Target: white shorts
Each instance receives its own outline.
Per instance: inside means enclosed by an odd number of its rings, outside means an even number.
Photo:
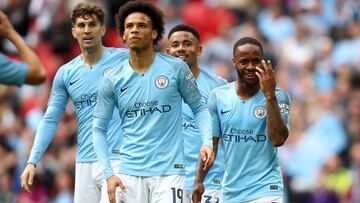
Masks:
[[[143,177],[120,174],[116,175],[121,179],[127,191],[126,193],[125,193],[118,189],[117,192],[117,203],[140,203],[144,202],[149,203],[182,203],[184,194],[184,175],[155,176],[149,177]]]
[[[264,196],[266,197],[262,197],[251,201],[243,202],[244,203],[283,203],[283,197],[281,196]]]
[[[103,168],[99,162],[90,162],[86,163],[76,163],[75,180],[74,203],[108,203],[107,184],[106,180],[103,177]],[[120,160],[111,160],[111,164],[114,172],[118,172],[120,165]]]
[[[201,203],[220,203],[224,202],[222,200],[221,193],[221,189],[205,189],[204,193],[202,196]],[[185,194],[183,203],[192,203],[192,191],[186,191]]]

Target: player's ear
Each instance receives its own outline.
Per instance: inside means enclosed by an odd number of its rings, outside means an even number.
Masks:
[[[102,36],[104,36],[106,32],[106,27],[107,26],[103,25],[101,27],[101,32]]]
[[[166,53],[169,54],[170,54],[170,49],[168,48],[166,48]]]
[[[76,40],[77,38],[76,39],[76,34],[74,28],[75,27],[72,27],[72,35]]]
[[[158,34],[157,30],[153,30],[152,33],[152,39],[155,40],[156,39]]]
[[[202,53],[202,46],[200,44],[198,47],[198,51],[197,56],[200,56]]]

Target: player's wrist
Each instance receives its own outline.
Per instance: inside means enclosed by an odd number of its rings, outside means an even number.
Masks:
[[[197,176],[195,176],[194,184],[197,185],[203,185],[204,179]]]
[[[204,144],[200,147],[202,148],[209,147],[207,148],[213,149],[213,143],[212,142],[210,143],[202,143]]]
[[[35,169],[37,165],[35,163],[31,162],[27,162],[27,165],[33,165],[34,167]]]
[[[275,92],[270,94],[265,94],[265,97],[267,101],[269,101],[275,99],[276,99],[276,97]]]
[[[107,181],[111,179],[111,178],[115,176],[115,174],[113,173],[111,174],[109,174],[105,175],[105,180]]]
[[[14,43],[14,42],[18,36],[19,37],[21,36],[13,29],[9,29],[8,31],[3,33],[3,36],[9,40]]]

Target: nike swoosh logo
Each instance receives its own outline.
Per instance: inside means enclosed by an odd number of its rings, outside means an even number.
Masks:
[[[224,114],[230,112],[232,110],[229,110],[225,111],[221,110],[221,114]]]
[[[125,87],[127,88],[121,88],[120,91],[123,92],[129,88],[130,87]]]
[[[72,82],[70,80],[70,86],[77,82],[79,80],[76,80]]]

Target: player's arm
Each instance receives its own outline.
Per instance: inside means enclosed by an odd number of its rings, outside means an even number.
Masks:
[[[214,161],[214,156],[212,148],[213,147],[212,138],[212,134],[211,117],[206,105],[206,101],[202,96],[197,88],[196,81],[186,63],[183,62],[179,64],[179,71],[178,84],[180,92],[184,100],[184,102],[188,104],[192,111],[194,115],[197,125],[202,136],[202,146],[200,150],[200,155],[205,163],[205,168],[210,168]]]
[[[203,183],[209,170],[210,169],[204,168],[204,163],[200,157],[199,158],[197,164],[193,193],[192,195],[192,199],[194,203],[199,203],[201,202],[201,198],[204,192],[204,188]],[[212,92],[209,97],[207,106],[211,115],[211,119],[213,130],[215,136],[213,138],[213,148],[215,156],[216,159],[216,157],[220,136],[219,138],[220,133],[219,126],[219,120],[217,112],[216,101],[215,94]]]
[[[266,110],[267,114],[266,119],[267,129],[269,138],[273,146],[276,147],[282,146],[285,142],[289,134],[288,128],[282,117],[279,106],[275,91],[276,87],[276,83],[273,69],[270,59],[266,62],[262,59],[262,64],[263,68],[257,67],[256,75],[258,76],[260,83],[261,88],[266,98]]]
[[[114,173],[111,165],[108,152],[109,146],[107,139],[107,135],[108,127],[110,121],[112,117],[115,105],[115,95],[112,83],[105,75],[100,86],[98,94],[98,98],[93,117],[93,145],[97,156],[99,161],[102,165],[104,169],[104,176],[107,182],[107,186],[108,194],[110,202],[115,202],[115,195],[116,187],[120,187],[123,191],[127,191],[126,190],[120,179]]]
[[[27,65],[28,63],[28,71],[25,79],[25,83],[30,84],[40,84],[45,81],[46,77],[46,73],[44,68],[38,57],[33,50],[32,51],[30,47],[28,47],[18,32],[15,31],[8,18],[1,10],[0,13],[0,34],[11,41],[15,46],[16,47],[21,58]]]
[[[200,156],[199,156],[196,169],[196,173],[194,183],[194,189],[192,195],[192,199],[193,203],[201,203],[202,196],[205,190],[203,183],[210,168],[205,168],[205,163]],[[218,147],[219,141],[219,137],[213,137],[213,146],[214,154],[215,160],[216,158]]]
[[[38,126],[33,144],[27,164],[21,176],[21,184],[22,188],[31,193],[31,187],[33,182],[33,178],[35,174],[35,168],[44,153],[48,147],[54,136],[62,113],[65,109],[67,102],[68,98],[68,94],[64,85],[62,77],[62,73],[61,68],[56,75],[54,79],[53,86],[51,92],[51,96],[49,100],[47,109],[43,117]]]

